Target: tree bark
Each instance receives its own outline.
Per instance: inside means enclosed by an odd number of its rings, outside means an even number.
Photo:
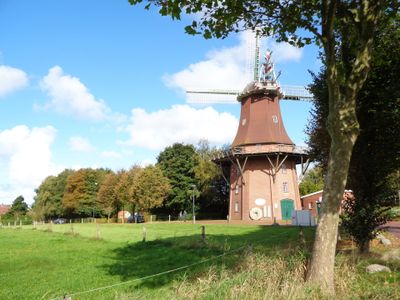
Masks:
[[[337,239],[340,207],[346,182],[352,151],[359,132],[359,126],[356,115],[356,98],[367,77],[370,65],[373,37],[381,7],[379,1],[362,0],[358,11],[362,19],[359,23],[347,24],[357,26],[358,31],[354,38],[358,38],[358,45],[352,49],[354,56],[354,60],[338,61],[338,53],[336,47],[334,32],[334,24],[339,2],[325,0],[322,4],[322,32],[327,71],[327,82],[329,93],[329,111],[327,127],[331,140],[327,174],[325,180],[324,191],[321,209],[321,214],[317,228],[310,267],[307,274],[307,280],[319,286],[325,294],[334,295],[334,267]],[[349,45],[342,42],[339,54],[344,54],[348,50]],[[348,40],[348,37],[341,37]]]
[[[367,240],[360,242],[358,245],[358,250],[359,254],[364,254],[369,253],[370,245],[370,241],[368,240]]]

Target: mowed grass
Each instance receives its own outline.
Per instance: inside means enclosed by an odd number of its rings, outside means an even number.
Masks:
[[[26,226],[21,229],[0,229],[0,299],[50,299],[87,291],[97,288],[133,280],[206,260],[240,247],[248,245],[265,253],[278,253],[299,243],[299,229],[292,227],[272,227],[221,225],[206,225],[206,243],[202,243],[200,225],[187,223],[119,224],[85,224],[47,225],[39,226],[34,231],[32,226]],[[182,270],[117,286],[108,289],[75,295],[72,299],[117,299],[132,294],[142,297],[157,299],[171,297],[171,288],[184,277],[205,273],[211,265],[216,266],[223,265],[228,268],[233,267],[243,252],[238,252]],[[307,239],[311,241],[313,230],[305,230]],[[146,230],[146,243],[142,242],[144,226]],[[98,231],[102,239],[97,239]]]

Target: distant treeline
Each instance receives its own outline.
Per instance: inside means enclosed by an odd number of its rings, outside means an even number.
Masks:
[[[196,196],[196,211],[200,213],[223,217],[227,214],[229,188],[224,180],[220,170],[210,159],[212,155],[218,149],[210,147],[207,141],[200,141],[197,147],[185,144],[177,143],[164,149],[158,156],[156,164],[143,167],[136,165],[127,170],[123,169],[116,172],[109,169],[97,169],[87,168],[76,170],[66,169],[56,176],[48,176],[35,191],[34,203],[31,210],[32,217],[36,219],[51,219],[59,217],[75,218],[82,217],[114,217],[119,210],[137,211],[142,213],[169,214],[177,214],[182,211],[192,212],[192,195]]]

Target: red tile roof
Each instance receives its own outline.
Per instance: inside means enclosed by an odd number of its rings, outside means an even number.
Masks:
[[[0,215],[2,215],[6,214],[11,207],[11,205],[8,205],[0,204]]]

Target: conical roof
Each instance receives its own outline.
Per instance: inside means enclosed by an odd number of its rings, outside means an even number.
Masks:
[[[287,134],[282,120],[279,103],[279,99],[283,96],[280,90],[279,85],[274,82],[268,81],[259,82],[255,81],[248,84],[238,98],[241,103],[241,113],[240,120],[236,136],[231,147],[259,144],[278,144],[295,145]]]

